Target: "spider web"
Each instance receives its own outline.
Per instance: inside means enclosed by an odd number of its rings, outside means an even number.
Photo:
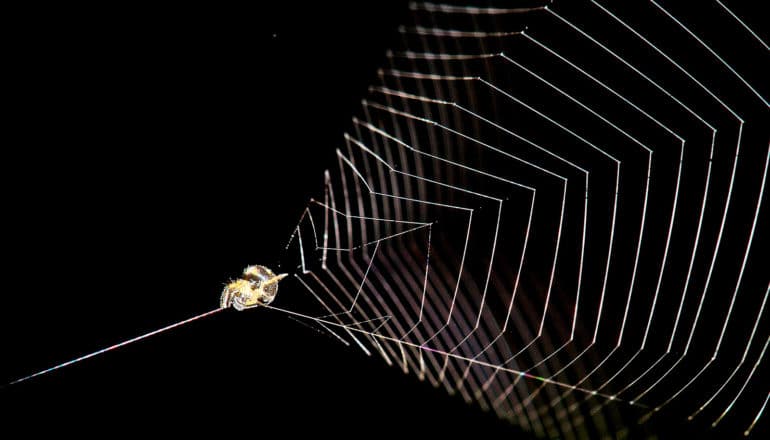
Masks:
[[[636,2],[619,6],[600,1],[524,4],[511,8],[422,3],[410,4],[413,22],[400,28],[402,45],[392,50],[337,153],[336,167],[324,173],[323,192],[309,202],[286,247],[297,288],[282,294],[271,308],[318,324],[341,341],[495,413],[540,436],[583,439],[622,431],[628,422],[645,422],[660,411],[715,427],[727,417],[747,436],[761,417],[769,392],[762,385],[762,363],[768,343],[767,227],[766,189],[768,160],[767,42],[723,2],[716,0],[694,9],[668,2]]]

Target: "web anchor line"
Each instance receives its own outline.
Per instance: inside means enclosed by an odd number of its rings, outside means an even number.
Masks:
[[[218,308],[166,326],[141,335],[109,346],[51,367],[9,382],[5,387],[21,383],[40,376],[44,375],[105,353],[128,345],[167,331],[183,326],[198,320],[215,314],[221,312],[224,308]]]

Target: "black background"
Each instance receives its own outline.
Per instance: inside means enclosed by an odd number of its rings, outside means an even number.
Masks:
[[[356,5],[260,6],[258,10],[216,9],[68,9],[24,12],[10,41],[8,92],[15,98],[6,123],[13,129],[12,146],[3,152],[2,168],[4,287],[2,310],[0,381],[5,382],[217,307],[222,284],[249,264],[274,266],[309,197],[321,195],[323,170],[329,166],[363,94],[397,37],[396,28],[407,16],[406,2],[379,1]],[[266,310],[228,311],[19,385],[0,390],[4,420],[24,420],[29,431],[52,428],[61,433],[89,431],[106,435],[123,432],[179,434],[215,430],[254,437],[277,431],[287,435],[356,438],[369,434],[446,436],[472,432],[477,437],[499,435],[527,438],[518,429],[357,351],[282,316]],[[667,428],[676,437],[688,429],[684,424]]]
[[[12,40],[13,108],[11,125],[19,132],[3,163],[5,288],[2,310],[2,380],[6,382],[114,343],[215,308],[224,282],[248,264],[274,265],[309,198],[319,195],[323,176],[348,124],[407,12],[406,2],[368,2],[364,5],[269,6],[254,11],[198,8],[28,11]],[[354,438],[368,432],[397,436],[405,432],[444,435],[463,429],[481,434],[495,432],[517,433],[516,429],[406,375],[283,316],[262,309],[243,313],[228,311],[1,391],[5,421],[22,420],[28,432],[51,428],[60,433],[182,433],[213,429],[255,437],[278,431],[288,435]]]

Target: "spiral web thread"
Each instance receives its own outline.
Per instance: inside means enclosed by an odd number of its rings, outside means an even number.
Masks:
[[[748,436],[767,405],[766,373],[762,363],[768,343],[767,207],[768,135],[768,44],[727,5],[718,0],[692,8],[671,2],[624,2],[622,6],[600,1],[517,4],[517,8],[420,3],[410,4],[413,22],[401,28],[402,46],[392,50],[336,155],[337,169],[325,172],[322,197],[310,200],[287,246],[287,255],[296,256],[295,293],[281,295],[270,307],[317,324],[343,342],[506,418],[541,437],[584,438],[620,432],[629,421],[644,422],[660,411],[714,427],[727,418]]]

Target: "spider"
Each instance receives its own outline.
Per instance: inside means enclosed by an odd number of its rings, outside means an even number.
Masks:
[[[245,268],[242,277],[226,285],[222,293],[220,303],[220,308],[226,308],[232,305],[236,310],[240,311],[247,309],[270,304],[275,298],[278,288],[278,282],[289,274],[282,274],[276,275],[271,270],[266,267],[258,265],[252,265]]]

